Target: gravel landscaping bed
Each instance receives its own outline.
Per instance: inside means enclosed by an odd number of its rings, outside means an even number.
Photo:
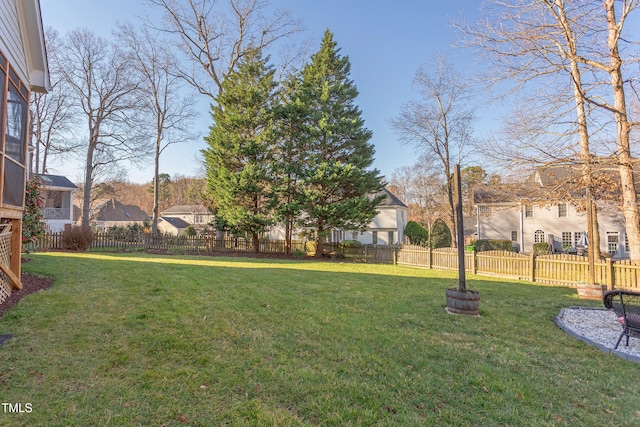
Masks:
[[[615,344],[623,328],[618,321],[615,312],[602,308],[573,307],[562,309],[555,321],[556,325],[570,335],[600,349],[604,352],[614,354],[620,357],[640,363],[640,339],[632,338],[629,339],[629,347],[625,346],[625,338],[623,338],[617,350],[614,349]]]

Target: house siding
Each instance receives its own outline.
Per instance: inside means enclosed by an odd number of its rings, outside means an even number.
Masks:
[[[17,2],[14,0],[0,0],[0,48],[18,74],[21,80],[25,82],[29,82],[29,76],[27,62],[22,40],[18,15]]]
[[[562,232],[572,232],[572,244],[576,244],[576,236],[585,231],[587,227],[585,213],[578,210],[574,205],[567,203],[567,217],[559,217],[557,205],[533,206],[533,217],[525,217],[525,205],[520,206],[502,207],[491,206],[491,215],[481,214],[483,205],[479,205],[478,226],[478,238],[493,240],[511,240],[511,231],[517,231],[518,238],[516,246],[523,252],[532,252],[537,229],[544,232],[544,241],[548,242],[552,235],[556,252],[562,250]],[[618,233],[619,245],[618,258],[627,256],[624,246],[625,233],[624,222],[621,212],[614,207],[599,203],[598,208],[599,212],[600,252],[608,252],[607,233]]]

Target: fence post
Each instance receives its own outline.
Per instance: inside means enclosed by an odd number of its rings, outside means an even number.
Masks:
[[[397,247],[395,246],[393,246],[393,265],[397,265]]]
[[[472,252],[471,250],[472,264],[472,274],[477,274],[477,257],[476,252],[474,249]]]
[[[433,260],[432,253],[433,249],[430,247],[429,249],[428,247],[428,268],[431,269],[432,269],[433,265]]]
[[[607,289],[610,290],[614,289],[615,280],[614,276],[613,259],[611,258],[606,258],[607,278]]]
[[[530,280],[531,282],[535,282],[535,253],[531,253],[530,258]]]

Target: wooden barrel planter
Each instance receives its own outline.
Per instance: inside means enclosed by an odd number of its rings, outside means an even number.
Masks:
[[[593,300],[601,300],[604,294],[607,290],[607,285],[596,285],[582,284],[578,284],[576,287],[577,292],[580,299]]]
[[[478,315],[480,300],[480,292],[476,291],[468,290],[465,292],[461,292],[456,288],[446,288],[446,295],[447,311],[454,314],[473,315]]]

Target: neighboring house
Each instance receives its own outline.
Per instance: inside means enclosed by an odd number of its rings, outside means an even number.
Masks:
[[[372,244],[385,245],[400,244],[404,243],[404,232],[408,219],[408,207],[389,190],[385,188],[382,192],[386,197],[382,201],[378,207],[378,213],[368,225],[365,231],[361,232],[355,231],[336,229],[332,230],[327,241],[333,243],[338,243],[344,240],[357,240],[364,244]],[[285,234],[284,227],[281,225],[277,225],[270,230],[267,237],[272,240],[285,240]],[[302,239],[302,230],[300,230],[294,238]]]
[[[506,184],[475,187],[474,192],[474,200],[477,211],[477,239],[491,239],[510,240],[519,251],[531,253],[535,243],[546,242],[551,244],[554,252],[572,250],[581,245],[580,241],[587,229],[587,219],[581,201],[584,193],[579,186],[571,186],[581,175],[579,167],[560,166],[539,168],[531,179],[522,184]],[[616,201],[597,201],[600,239],[600,252],[610,254],[617,258],[624,258],[628,256],[628,248],[623,215]],[[612,182],[617,170],[609,169],[608,182]]]
[[[44,197],[44,203],[43,214],[48,232],[58,232],[62,231],[67,227],[73,225],[73,194],[77,188],[70,180],[63,176],[38,174],[42,181],[42,193]]]
[[[136,224],[143,226],[151,220],[149,215],[137,206],[131,205],[125,205],[114,199],[109,199],[92,209],[90,215],[90,223],[93,228],[100,230],[105,231],[113,227],[125,227]]]
[[[46,93],[50,88],[49,74],[39,0],[0,0],[0,184],[0,249],[0,271],[0,302],[4,301],[11,293],[12,288],[20,289],[22,236],[21,221],[24,208],[25,187],[27,176],[27,166],[30,162],[27,143],[29,138],[29,101],[31,92],[39,92]]]
[[[181,218],[173,217],[160,217],[158,221],[158,228],[162,233],[180,236],[184,234],[186,228],[192,225]]]
[[[193,225],[197,232],[200,233],[208,229],[214,228],[210,225],[214,222],[214,216],[209,209],[202,205],[177,205],[165,210],[160,213],[160,217],[163,219],[172,218],[177,218],[182,220],[189,225]]]
[[[404,243],[405,238],[404,233],[408,220],[408,207],[389,190],[386,188],[381,192],[386,196],[382,201],[378,207],[378,213],[367,227],[364,232],[333,230],[331,238],[331,242],[339,242],[343,240],[357,240],[364,244],[392,245]]]

